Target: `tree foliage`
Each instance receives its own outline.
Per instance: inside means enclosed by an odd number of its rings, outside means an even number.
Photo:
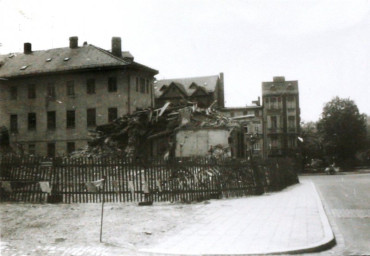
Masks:
[[[320,136],[319,135],[316,128],[317,124],[314,122],[303,122],[301,125],[301,136],[303,140],[302,144],[301,145],[302,155],[305,162],[305,164],[310,163],[311,158],[312,159],[319,159],[323,157],[323,150]]]
[[[365,115],[360,114],[357,105],[351,99],[342,99],[337,96],[324,106],[321,118],[318,122],[317,127],[319,133],[321,137],[325,152],[328,156],[336,158],[339,162],[354,158],[356,152],[362,149],[366,146],[366,138],[367,136]]]

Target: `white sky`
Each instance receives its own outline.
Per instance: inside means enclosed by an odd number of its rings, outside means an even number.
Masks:
[[[264,0],[248,1],[226,0],[134,0],[130,1],[92,0],[87,1],[67,0],[59,1],[45,0],[0,0],[0,54],[23,51],[23,42],[31,42],[33,50],[41,50],[69,46],[69,36],[78,36],[80,46],[84,41],[106,49],[111,49],[111,36],[120,36],[122,40],[122,49],[131,51],[137,61],[160,71],[156,79],[212,75],[224,72],[226,106],[244,106],[261,95],[261,81],[271,81],[273,76],[285,76],[287,80],[299,80],[302,121],[315,121],[319,118],[324,104],[336,96],[353,99],[362,113],[370,114],[369,94],[370,78],[370,0],[344,1],[282,1]]]

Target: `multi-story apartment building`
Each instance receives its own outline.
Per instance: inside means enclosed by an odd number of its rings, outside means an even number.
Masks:
[[[10,145],[19,153],[54,156],[64,155],[86,145],[89,139],[89,129],[94,129],[95,126],[111,122],[119,116],[129,113],[141,108],[154,107],[153,80],[158,71],[135,62],[133,56],[128,52],[121,52],[121,39],[117,37],[112,37],[112,50],[108,51],[87,43],[79,46],[77,37],[71,37],[69,47],[37,51],[32,51],[31,43],[24,43],[24,53],[15,53],[0,56],[0,126],[7,126],[10,132]]]
[[[274,77],[272,82],[262,82],[262,89],[263,113],[264,132],[263,130],[264,138],[264,149],[265,147],[264,157],[279,156],[288,156],[297,153],[297,141],[300,130],[300,115],[299,98],[298,81],[285,81],[285,77]]]
[[[170,79],[158,80],[155,85],[155,102],[157,107],[163,106],[166,102],[170,102],[174,104],[182,104],[188,102],[195,102],[200,107],[204,108],[208,107],[215,102],[214,107],[217,108],[224,108],[224,74],[220,72],[220,75],[197,77],[184,78]]]

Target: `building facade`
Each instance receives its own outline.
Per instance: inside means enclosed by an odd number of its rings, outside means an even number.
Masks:
[[[242,131],[240,140],[243,142],[243,147],[238,152],[243,152],[241,157],[248,158],[253,154],[253,157],[257,157],[262,158],[264,150],[263,135],[263,108],[260,103],[260,98],[256,101],[252,101],[253,105],[249,106],[242,107],[224,108],[220,110],[223,115],[236,121],[242,126]]]
[[[16,152],[35,155],[62,156],[86,145],[89,139],[89,131],[99,125],[111,122],[119,116],[147,107],[154,107],[154,96],[153,85],[154,77],[158,71],[137,63],[129,52],[121,52],[121,39],[116,37],[112,38],[112,50],[108,51],[87,43],[78,46],[78,37],[71,37],[69,47],[39,51],[33,51],[30,43],[24,43],[24,52],[0,56],[0,126],[8,127],[10,136],[10,144]]]
[[[294,156],[298,151],[298,136],[300,132],[300,113],[299,98],[298,81],[286,81],[284,77],[274,77],[272,81],[262,83],[263,120],[264,148],[264,157]]]
[[[198,77],[158,80],[155,84],[155,103],[156,107],[162,107],[166,102],[170,102],[175,105],[189,102],[193,102],[197,103],[198,107],[205,108],[209,107],[213,102],[215,108],[224,108],[224,74],[220,73],[219,75]]]

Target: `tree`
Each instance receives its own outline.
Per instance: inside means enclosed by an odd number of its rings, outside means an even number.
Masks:
[[[302,155],[304,162],[304,164],[309,164],[312,158],[313,159],[319,159],[323,157],[323,149],[320,136],[319,135],[316,128],[317,124],[314,122],[303,122],[301,125],[301,137],[303,140],[301,144],[301,149]]]
[[[321,118],[318,122],[317,128],[322,140],[325,152],[330,157],[335,158],[337,162],[343,162],[354,159],[356,152],[362,149],[366,146],[366,139],[367,135],[366,126],[365,115],[359,113],[357,105],[351,99],[342,99],[338,97],[335,97],[324,106]]]

